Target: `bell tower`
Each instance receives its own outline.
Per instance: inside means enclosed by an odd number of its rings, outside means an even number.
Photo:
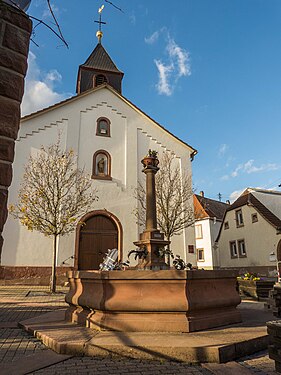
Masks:
[[[106,83],[111,86],[117,91],[121,94],[122,92],[122,81],[124,73],[118,69],[103,46],[102,41],[103,33],[101,29],[102,25],[106,23],[101,20],[102,11],[104,7],[103,5],[99,10],[99,21],[94,21],[99,24],[99,28],[96,34],[98,42],[95,48],[87,59],[83,64],[79,66],[76,90],[77,94],[82,93],[90,89]]]

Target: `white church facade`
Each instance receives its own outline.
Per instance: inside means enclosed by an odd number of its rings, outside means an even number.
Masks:
[[[46,146],[56,143],[60,132],[62,148],[73,149],[77,156],[78,167],[83,168],[91,175],[93,188],[97,189],[98,201],[93,202],[92,210],[81,219],[87,224],[82,227],[78,225],[75,233],[59,238],[58,267],[63,265],[82,269],[97,269],[108,248],[118,248],[120,258],[126,261],[128,252],[134,248],[133,242],[137,240],[142,229],[138,226],[133,212],[137,206],[137,201],[133,194],[138,182],[144,179],[142,171],[141,159],[146,155],[149,149],[158,151],[160,159],[163,152],[172,152],[183,175],[192,176],[191,162],[196,152],[194,148],[179,139],[147,115],[122,95],[122,82],[123,74],[115,65],[100,42],[85,63],[79,67],[76,96],[27,116],[22,119],[19,135],[16,145],[13,182],[9,192],[9,204],[16,202],[24,168],[30,154],[36,153],[42,145]],[[52,239],[37,232],[30,232],[16,220],[10,216],[7,221],[3,234],[4,244],[1,256],[1,267],[10,268],[16,273],[19,267],[36,268],[49,268],[52,260]],[[172,238],[171,248],[187,262],[196,265],[194,226],[187,228],[179,235]]]

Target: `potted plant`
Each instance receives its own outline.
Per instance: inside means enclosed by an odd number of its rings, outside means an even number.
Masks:
[[[251,272],[247,272],[237,278],[238,283],[239,287],[239,292],[241,296],[248,297],[258,300],[265,298],[268,298],[268,294],[271,289],[272,289],[275,282],[275,280],[259,278],[257,274]]]

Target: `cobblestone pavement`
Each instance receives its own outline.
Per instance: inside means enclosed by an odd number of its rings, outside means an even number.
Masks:
[[[163,363],[151,361],[129,360],[115,361],[117,360],[99,360],[89,357],[75,357],[77,358],[72,358],[58,364],[51,366],[48,368],[34,372],[34,375],[44,374],[49,375],[58,374],[71,375],[69,374],[110,375],[158,375],[162,374],[169,375],[192,375],[213,374],[206,369],[204,369],[200,366],[178,363],[171,363],[163,362]]]
[[[265,375],[263,374],[272,375],[276,375],[281,373],[276,372],[275,369],[274,361],[269,358],[268,353],[267,351],[263,351],[258,353],[254,355],[242,358],[239,360],[237,362],[250,370],[255,374],[256,374]]]
[[[53,310],[62,308],[66,306],[64,299],[66,288],[59,288],[59,293],[55,295],[49,295],[47,287],[29,286],[0,286],[0,363],[4,364],[18,362],[20,367],[20,361],[29,356],[49,350],[38,340],[17,327],[17,322],[26,319],[40,315]],[[98,359],[87,357],[74,357],[61,362],[33,372],[34,375],[44,374],[48,375],[55,374],[73,375],[77,374],[120,375],[179,375],[183,374],[187,375],[210,374],[214,373],[205,368],[200,365],[192,365],[184,363],[161,362],[126,359],[122,360]],[[248,369],[250,373],[262,375],[275,375],[279,374],[274,370],[274,361],[270,360],[266,351],[241,359],[236,362]]]

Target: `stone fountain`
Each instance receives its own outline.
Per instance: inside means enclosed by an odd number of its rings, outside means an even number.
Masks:
[[[170,269],[161,255],[161,249],[170,242],[164,240],[164,236],[157,228],[155,184],[155,175],[159,169],[159,161],[155,152],[151,151],[142,161],[143,171],[146,175],[146,228],[134,244],[141,249],[145,249],[144,256],[140,257],[138,265],[133,269],[121,271],[72,271],[68,274],[70,286],[70,290],[66,297],[69,307],[66,312],[66,321],[75,322],[97,330],[110,330],[128,332],[191,332],[241,322],[240,312],[236,308],[240,302],[240,298],[236,290],[236,273],[231,271],[180,270]]]

